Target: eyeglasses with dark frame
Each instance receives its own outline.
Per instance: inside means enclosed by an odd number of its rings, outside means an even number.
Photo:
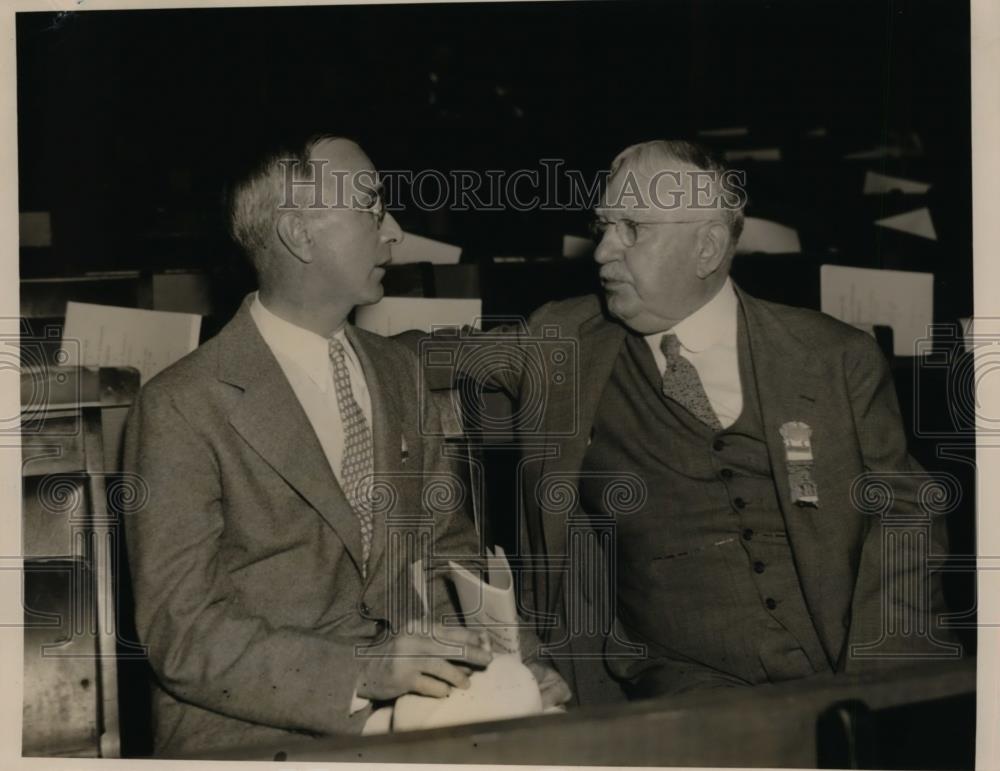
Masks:
[[[719,220],[709,219],[662,221],[645,221],[622,218],[615,221],[597,218],[589,224],[590,231],[596,240],[600,240],[609,228],[614,227],[617,235],[625,247],[632,247],[637,243],[639,227],[644,226],[648,227],[669,225],[714,222]]]

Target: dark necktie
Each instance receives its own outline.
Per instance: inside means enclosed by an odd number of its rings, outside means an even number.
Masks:
[[[363,545],[362,573],[365,574],[372,543],[374,518],[372,510],[370,490],[373,472],[373,453],[372,440],[367,421],[354,397],[346,364],[344,347],[335,337],[329,340],[329,352],[333,367],[333,377],[337,402],[342,421],[345,438],[341,470],[341,481],[347,498],[359,521]]]
[[[722,426],[710,403],[695,367],[680,354],[680,344],[676,334],[664,334],[661,340],[660,347],[666,358],[666,364],[662,379],[662,391],[664,395],[678,403],[706,425],[716,431],[722,430]]]

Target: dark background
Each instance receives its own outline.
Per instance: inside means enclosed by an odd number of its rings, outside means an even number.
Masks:
[[[229,168],[260,140],[278,132],[325,130],[355,136],[380,168],[437,169],[538,168],[539,158],[560,158],[591,176],[628,143],[659,137],[694,137],[697,129],[747,124],[752,135],[735,141],[749,147],[781,146],[782,163],[746,163],[751,213],[799,227],[806,253],[830,261],[937,272],[939,315],[946,320],[971,313],[969,9],[955,0],[617,2],[173,10],[17,14],[20,209],[52,211],[54,247],[22,251],[22,277],[117,269],[205,268],[242,285],[250,279],[225,234],[218,200]],[[404,228],[463,246],[463,262],[496,255],[559,255],[562,232],[585,232],[582,212],[420,212],[410,206],[396,216]],[[876,216],[916,207],[885,195],[874,201],[859,196],[865,168],[934,183],[928,199],[940,240],[937,244],[871,227]],[[872,161],[843,161],[842,154],[918,135],[920,154]],[[827,129],[822,139],[806,135],[817,126]]]

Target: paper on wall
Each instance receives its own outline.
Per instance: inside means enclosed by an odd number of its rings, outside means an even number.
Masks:
[[[199,315],[91,304],[69,301],[67,307],[63,336],[63,345],[69,357],[66,363],[70,365],[97,366],[131,366],[139,370],[142,383],[198,347],[201,319]]]
[[[928,208],[924,207],[913,211],[877,220],[876,225],[893,229],[932,240],[937,240],[936,231]]]
[[[821,283],[821,308],[823,312],[849,324],[860,325],[884,325],[893,328],[894,356],[913,356],[916,342],[928,337],[933,319],[933,274],[927,273],[860,268],[822,264],[820,273]]]
[[[746,217],[744,225],[744,229],[737,244],[736,253],[750,253],[754,252],[771,253],[801,253],[801,243],[796,229],[772,221],[750,217]]]
[[[391,246],[392,260],[393,264],[403,264],[421,262],[429,262],[435,264],[458,264],[462,251],[461,247],[456,246],[414,234],[404,232],[402,241]]]
[[[487,549],[487,583],[457,563],[450,561],[451,577],[456,589],[466,626],[472,628],[479,627],[488,629],[495,653],[521,655],[518,630],[519,622],[514,594],[514,585],[509,565],[502,547],[497,545],[495,553]]]
[[[391,297],[384,297],[378,303],[357,307],[355,321],[358,327],[383,336],[391,336],[407,330],[419,330],[430,332],[433,326],[462,326],[469,325],[478,328],[482,310],[482,299]]]
[[[882,174],[868,170],[865,175],[862,194],[867,195],[884,194],[897,190],[905,194],[925,194],[931,189],[931,184],[903,178]]]
[[[595,250],[595,243],[593,239],[568,234],[563,236],[562,245],[562,257],[575,258],[587,257],[593,254]]]
[[[699,136],[709,138],[721,138],[744,137],[749,134],[749,128],[745,126],[740,126],[736,127],[730,127],[710,129],[701,129],[697,132]]]

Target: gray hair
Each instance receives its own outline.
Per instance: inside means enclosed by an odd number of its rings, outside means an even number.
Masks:
[[[719,186],[724,205],[720,207],[731,237],[730,251],[734,250],[744,227],[745,192],[734,183],[732,172],[707,148],[702,145],[684,140],[653,140],[632,145],[621,151],[612,161],[610,173],[614,174],[623,166],[650,172],[651,175],[679,163],[693,166],[699,170],[713,172]]]
[[[227,215],[230,234],[251,261],[259,276],[265,269],[265,260],[286,190],[288,168],[292,169],[293,181],[309,181],[314,171],[309,161],[316,145],[326,140],[342,138],[334,134],[318,133],[310,136],[300,145],[279,145],[264,154],[233,182],[228,191]],[[299,189],[293,187],[293,196],[297,197]]]

